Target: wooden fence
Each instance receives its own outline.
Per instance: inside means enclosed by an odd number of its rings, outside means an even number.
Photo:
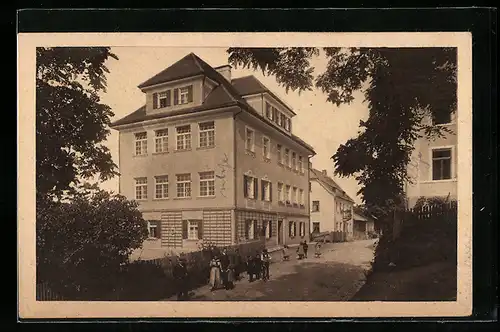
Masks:
[[[347,240],[347,234],[344,232],[337,231],[335,232],[327,232],[315,233],[311,234],[311,240],[314,242],[346,242]]]

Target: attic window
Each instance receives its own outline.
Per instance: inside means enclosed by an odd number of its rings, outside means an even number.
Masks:
[[[189,103],[193,101],[193,86],[191,85],[189,86],[188,86],[178,89],[178,97],[177,99],[178,103],[176,104],[180,104],[180,105]]]

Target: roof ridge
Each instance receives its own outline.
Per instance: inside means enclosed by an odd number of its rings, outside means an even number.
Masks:
[[[193,57],[195,63],[202,72],[205,73],[205,71],[200,64],[198,60],[199,58],[195,53],[191,52],[189,55]]]

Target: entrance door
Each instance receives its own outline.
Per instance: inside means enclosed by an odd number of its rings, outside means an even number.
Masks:
[[[278,220],[278,230],[277,235],[278,233],[278,243],[279,245],[283,244],[283,222],[282,220]]]

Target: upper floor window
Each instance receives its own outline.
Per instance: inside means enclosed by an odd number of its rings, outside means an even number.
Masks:
[[[256,199],[258,198],[258,182],[257,178],[245,175],[244,178],[244,196],[245,198]]]
[[[176,175],[177,181],[177,197],[182,198],[191,197],[191,174],[187,173],[185,174],[178,174]]]
[[[142,155],[147,154],[147,134],[146,132],[142,132],[140,133],[136,133],[135,136],[135,154],[138,155]]]
[[[277,155],[278,163],[282,164],[283,163],[282,146],[283,145],[277,144]]]
[[[264,137],[262,138],[263,144],[263,157],[266,159],[270,159],[270,139],[268,137]]]
[[[199,123],[199,146],[202,147],[214,147],[215,145],[215,126],[214,121],[210,121],[212,122]]]
[[[290,185],[286,185],[285,189],[286,189],[285,193],[286,199],[286,203],[289,204],[291,203],[291,187]]]
[[[162,108],[167,107],[171,105],[171,92],[172,91],[169,90],[165,91],[158,93],[157,97],[158,99],[158,104],[160,108]]]
[[[161,199],[168,198],[168,176],[164,175],[165,176],[156,176],[155,179],[155,198],[157,199]]]
[[[312,212],[319,212],[319,210],[320,206],[319,201],[313,201],[312,204]]]
[[[272,112],[272,121],[276,123],[279,121],[279,113],[277,109],[273,107],[272,110],[273,114]]]
[[[286,118],[285,123],[285,129],[288,131],[292,130],[291,129],[291,122],[290,118]]]
[[[283,202],[284,200],[283,183],[278,183],[278,200],[279,202]]]
[[[174,89],[174,105],[180,105],[189,103],[193,101],[193,87],[194,86],[190,85],[178,89]]]
[[[442,111],[432,117],[432,121],[433,125],[440,125],[447,124],[451,123],[451,114],[450,112]]]
[[[266,104],[265,114],[268,119],[272,120],[272,107],[267,101]]]
[[[287,119],[285,115],[281,113],[280,116],[280,120],[279,125],[284,128],[286,127],[286,119]]]
[[[451,164],[452,156],[452,148],[444,148],[440,149],[432,149],[432,180],[442,180],[451,179],[451,172],[452,162]]]
[[[213,170],[208,172],[203,172],[199,173],[200,183],[200,193],[199,195],[203,197],[210,196],[215,196],[215,178]]]
[[[189,125],[184,125],[186,126],[181,126],[176,128],[177,134],[176,150],[186,150],[191,149],[191,126]]]
[[[298,189],[297,187],[293,187],[293,197],[292,195],[293,204],[298,204],[298,198],[299,200],[298,193]]]
[[[304,204],[304,191],[303,189],[299,189],[299,203],[302,207]]]
[[[255,148],[254,144],[255,142],[255,133],[252,129],[248,128],[246,128],[246,139],[245,143],[247,151],[248,150],[254,152]]]
[[[167,152],[168,150],[168,129],[164,129],[160,130],[155,131],[155,151],[156,153]]]
[[[303,158],[302,156],[298,156],[298,169],[300,173],[304,173],[303,162]]]
[[[135,181],[135,199],[138,200],[143,200],[147,199],[147,179],[146,177],[142,177],[140,178],[136,178]]]
[[[261,181],[262,191],[262,200],[265,201],[270,201],[272,200],[271,187],[271,182],[264,180]]]
[[[292,152],[292,169],[296,171],[297,170],[296,157],[296,153],[294,152]]]
[[[284,156],[286,165],[289,167],[290,167],[290,152],[288,148],[285,148],[285,154]]]

